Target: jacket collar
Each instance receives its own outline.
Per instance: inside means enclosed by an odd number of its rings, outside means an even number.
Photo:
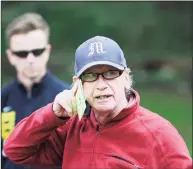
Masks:
[[[41,94],[41,93],[47,84],[50,83],[51,78],[52,80],[52,75],[50,71],[47,71],[45,75],[44,75],[39,83],[37,83],[33,84],[32,89],[30,92],[26,91],[26,90],[23,84],[17,79],[16,78],[16,83],[18,86],[21,92],[23,92],[26,96],[26,97],[30,99],[31,98],[36,97]]]

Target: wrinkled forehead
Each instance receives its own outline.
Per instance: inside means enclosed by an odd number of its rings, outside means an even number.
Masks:
[[[96,65],[94,66],[93,66],[84,71],[83,73],[87,73],[92,72],[94,73],[95,72],[99,73],[108,71],[109,70],[118,70],[118,69],[112,66],[106,65]]]
[[[10,47],[11,49],[16,51],[23,50],[31,50],[39,48],[43,48],[47,45],[48,41],[47,37],[44,31],[40,30],[35,30],[24,34],[25,33],[17,34],[13,35],[10,39]]]

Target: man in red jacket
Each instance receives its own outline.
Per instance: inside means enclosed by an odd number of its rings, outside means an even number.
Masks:
[[[125,168],[132,169],[192,169],[192,160],[185,143],[183,139],[169,121],[150,111],[140,106],[140,99],[138,93],[131,88],[132,80],[129,69],[127,66],[122,50],[116,42],[108,38],[100,36],[97,36],[88,40],[79,46],[75,54],[75,76],[73,77],[74,85],[71,90],[65,90],[57,95],[54,102],[38,110],[20,122],[8,138],[5,144],[5,152],[8,158],[16,163],[30,166],[49,167],[62,166],[63,169],[77,169],[81,168],[88,169],[92,168],[101,169],[121,169]],[[80,106],[76,96],[80,91],[81,85],[77,85],[82,81],[83,90],[83,94],[86,99],[86,108],[81,119],[81,108],[84,108],[84,101]]]

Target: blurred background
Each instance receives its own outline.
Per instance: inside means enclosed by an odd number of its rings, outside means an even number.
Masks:
[[[47,21],[51,28],[51,37],[52,51],[49,63],[49,69],[62,80],[72,83],[72,77],[74,73],[74,53],[77,47],[84,41],[94,36],[99,35],[110,37],[119,43],[124,52],[128,65],[131,69],[134,81],[133,87],[138,90],[141,97],[141,105],[159,114],[169,120],[178,130],[185,140],[192,155],[192,68],[192,50],[191,46],[193,41],[191,7],[193,2],[99,2],[13,2],[5,1],[0,5],[2,6],[1,29],[1,85],[11,81],[15,76],[15,69],[9,64],[5,54],[6,46],[4,33],[7,25],[12,19],[26,12],[36,12],[41,14]]]

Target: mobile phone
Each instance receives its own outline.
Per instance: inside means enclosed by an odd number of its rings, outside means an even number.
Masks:
[[[83,90],[82,81],[80,80],[78,80],[78,87],[75,97],[77,109],[77,113],[79,118],[80,121],[81,119],[84,114],[86,107],[86,101]]]

